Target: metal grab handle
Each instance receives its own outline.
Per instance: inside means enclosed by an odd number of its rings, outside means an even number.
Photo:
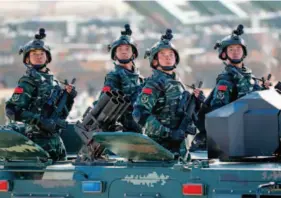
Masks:
[[[270,189],[276,186],[276,185],[280,185],[278,183],[274,182],[268,182],[270,183],[266,183],[259,185],[256,192],[257,198],[260,198],[261,192],[261,190],[266,188],[270,188]]]

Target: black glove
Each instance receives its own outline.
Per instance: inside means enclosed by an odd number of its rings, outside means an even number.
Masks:
[[[197,131],[195,126],[191,125],[188,125],[186,128],[185,132],[186,134],[195,135]]]
[[[67,122],[63,120],[59,119],[55,119],[57,120],[46,118],[40,117],[37,122],[37,126],[42,130],[52,134],[57,132],[58,127],[59,128],[64,129],[66,129],[67,125]]]
[[[191,148],[190,146],[189,150],[191,152],[198,150],[206,150],[207,148],[207,142],[206,133],[203,132],[201,133],[196,134],[196,135],[193,140],[191,144]]]
[[[57,126],[56,122],[52,119],[42,118],[42,117],[38,119],[37,126],[44,131],[45,131],[52,134],[56,132],[56,126]]]
[[[191,118],[188,117],[190,116],[185,116],[180,125],[178,129],[179,129],[183,131],[187,134],[194,135],[196,134],[196,128],[197,127],[193,126],[192,122],[193,122]]]
[[[77,96],[77,90],[76,92],[74,85],[70,93],[69,92],[69,96],[73,99]]]
[[[197,98],[196,97],[197,102],[201,103],[200,104],[204,102],[206,98],[202,90]]]
[[[66,129],[67,127],[68,122],[62,119],[56,119],[55,122],[57,127],[61,128],[62,129]]]
[[[183,141],[185,138],[185,131],[184,131],[180,129],[175,129],[177,130],[171,130],[170,135],[171,139],[174,141]]]

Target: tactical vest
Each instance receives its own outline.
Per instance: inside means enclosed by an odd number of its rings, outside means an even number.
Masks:
[[[30,84],[34,87],[34,90],[31,97],[32,99],[28,109],[26,109],[32,112],[32,113],[39,114],[46,116],[48,116],[49,111],[47,110],[52,110],[49,108],[54,108],[54,102],[59,98],[59,94],[55,96],[55,91],[57,91],[57,94],[61,93],[61,89],[58,81],[54,79],[53,75],[45,73],[40,73],[38,72],[34,75],[27,75],[22,77],[19,81],[19,83],[22,82],[26,82]],[[44,107],[45,103],[49,103],[49,107]]]
[[[154,108],[152,113],[156,116],[156,117],[163,125],[172,129],[174,129],[178,128],[179,124],[180,124],[183,117],[183,115],[179,115],[177,111],[181,98],[182,100],[183,93],[185,90],[185,88],[181,82],[170,75],[163,73],[165,72],[158,71],[154,71],[158,74],[152,76],[151,81],[154,82],[155,87],[159,90],[160,90],[160,95]]]

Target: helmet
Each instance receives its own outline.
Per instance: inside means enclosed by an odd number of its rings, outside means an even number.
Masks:
[[[30,51],[35,50],[43,50],[46,52],[47,58],[47,63],[50,63],[52,59],[50,49],[50,47],[46,45],[44,41],[42,40],[46,37],[45,30],[46,29],[40,28],[39,30],[39,34],[35,34],[34,39],[34,40],[29,41],[27,44],[20,48],[19,53],[20,55],[23,54],[23,63],[26,64],[26,59],[28,56]]]
[[[215,51],[217,48],[219,53],[219,57],[221,60],[225,60],[229,57],[222,57],[223,52],[226,52],[226,49],[228,46],[237,44],[242,46],[244,52],[244,56],[243,56],[241,61],[240,62],[247,56],[247,47],[245,41],[239,36],[242,35],[244,33],[243,28],[244,28],[243,25],[240,24],[235,31],[234,29],[232,33],[232,34],[223,38],[221,41],[217,41],[217,42],[214,47]]]
[[[153,60],[155,59],[158,52],[163,49],[171,49],[174,51],[176,58],[176,62],[174,68],[180,61],[180,59],[179,54],[174,45],[170,42],[172,39],[173,38],[172,31],[171,29],[167,29],[166,32],[166,34],[161,36],[161,40],[153,45],[151,48],[146,50],[144,59],[145,58],[149,57],[150,66],[153,68]]]
[[[136,46],[137,46],[133,39],[131,38],[132,32],[132,31],[129,24],[124,25],[125,31],[121,31],[121,36],[110,45],[108,45],[108,51],[111,51],[111,59],[114,60],[115,60],[115,53],[118,46],[123,45],[131,45],[133,53],[136,56],[133,59],[138,57],[138,51]]]

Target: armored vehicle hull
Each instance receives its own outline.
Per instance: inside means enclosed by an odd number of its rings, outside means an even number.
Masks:
[[[117,153],[116,149],[121,147],[120,154],[121,157],[110,157],[106,160],[98,160],[94,162],[77,162],[73,161],[57,162],[53,164],[49,161],[44,161],[44,151],[41,150],[41,157],[31,157],[27,160],[20,159],[19,153],[15,159],[6,153],[9,158],[3,161],[0,170],[0,197],[6,198],[15,197],[21,198],[34,197],[38,198],[55,197],[100,197],[109,198],[128,197],[132,198],[141,197],[165,197],[169,198],[196,197],[200,196],[203,197],[257,197],[259,193],[263,197],[274,197],[278,194],[281,198],[281,192],[279,188],[279,182],[281,182],[281,163],[232,162],[206,161],[207,153],[192,153],[192,157],[198,159],[198,161],[185,162],[181,160],[174,160],[172,154],[146,137],[139,134],[131,133],[97,133],[94,136],[97,141],[104,145],[109,144],[111,139],[116,139],[118,143],[110,144],[112,149]],[[129,138],[134,139],[133,143],[126,144],[126,141],[120,142]],[[158,153],[155,157],[146,152]],[[35,150],[30,146],[29,150]],[[135,150],[142,148],[142,151]],[[123,152],[127,148],[127,153]],[[5,133],[2,130],[1,135]],[[20,151],[25,153],[25,150]]]
[[[44,150],[21,134],[16,132],[9,128],[1,128],[0,133],[0,198],[15,198],[45,198],[49,197],[64,198],[68,197],[75,198],[87,197],[108,198],[135,198],[139,197],[146,198],[173,198],[196,197],[225,198],[253,198],[257,197],[270,198],[276,198],[281,197],[281,166],[278,153],[280,133],[280,107],[281,97],[270,90],[264,92],[254,93],[225,107],[220,111],[219,109],[207,115],[206,122],[208,137],[208,151],[190,153],[191,160],[176,157],[170,152],[146,136],[139,134],[127,132],[103,132],[93,133],[94,142],[111,151],[109,156],[91,161],[82,161],[75,157],[63,162],[53,162],[48,159],[48,155]],[[66,134],[62,134],[70,154],[76,154],[82,143],[73,131],[74,127],[70,125]],[[264,137],[266,144],[254,142],[252,144],[249,140],[261,142]],[[266,122],[263,124],[254,125],[254,119],[258,122]],[[237,131],[233,130],[231,126],[235,126],[234,120],[236,120]],[[72,141],[66,138],[76,139]],[[252,135],[252,139],[247,136]]]

